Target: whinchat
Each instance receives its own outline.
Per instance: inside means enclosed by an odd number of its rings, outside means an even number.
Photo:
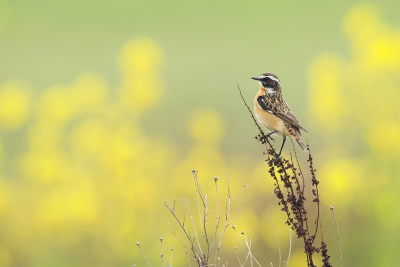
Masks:
[[[279,154],[277,154],[277,160],[280,156],[287,136],[295,139],[303,150],[307,151],[307,147],[304,145],[299,136],[301,135],[300,129],[308,133],[300,124],[291,111],[288,105],[283,98],[282,94],[282,90],[279,78],[275,74],[269,73],[264,73],[257,77],[251,77],[260,83],[260,89],[255,98],[254,104],[255,114],[257,119],[270,133],[265,136],[270,137],[274,134],[283,136],[283,142]]]

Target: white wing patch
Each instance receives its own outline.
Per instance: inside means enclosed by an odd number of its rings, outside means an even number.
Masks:
[[[257,100],[257,103],[260,109],[263,110],[264,110],[272,114],[274,113],[270,110],[266,110],[263,108],[261,106],[258,102]],[[263,100],[263,102],[264,102],[264,101]]]

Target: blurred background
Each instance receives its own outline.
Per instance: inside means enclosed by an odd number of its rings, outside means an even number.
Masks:
[[[283,259],[287,257],[289,246],[289,230],[273,192],[273,183],[268,174],[262,147],[253,137],[258,133],[239,97],[236,82],[240,84],[243,94],[251,106],[259,85],[249,78],[265,72],[277,73],[282,83],[284,96],[296,116],[309,133],[302,136],[310,143],[320,184],[324,235],[334,267],[340,264],[335,225],[329,206],[334,206],[339,224],[343,254],[348,266],[396,266],[400,249],[400,108],[400,2],[391,0],[330,2],[270,1],[109,1],[74,0],[64,1],[0,1],[0,266],[61,266],[145,266],[135,243],[139,242],[153,266],[160,264],[161,249],[158,238],[163,237],[165,248],[174,247],[173,266],[187,266],[186,257],[181,246],[171,233],[165,220],[169,214],[162,204],[164,199],[171,203],[186,197],[194,210],[196,206],[192,170],[197,169],[204,190],[214,196],[214,176],[219,177],[223,197],[225,176],[229,173],[231,190],[238,193],[247,183],[248,191],[246,201],[235,223],[238,230],[252,231],[253,253],[263,266],[278,265],[278,250],[267,212],[271,215],[278,233]],[[238,266],[233,247],[239,243],[230,228],[222,245],[222,260]],[[302,245],[293,235],[292,255],[289,266],[306,266]],[[303,168],[307,168],[305,153],[296,145]],[[292,144],[287,143],[283,153],[288,156]],[[317,207],[309,205],[311,219]],[[282,138],[275,138],[279,147]]]

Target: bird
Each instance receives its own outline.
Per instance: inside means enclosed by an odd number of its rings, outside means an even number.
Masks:
[[[265,136],[274,140],[271,135],[283,136],[283,142],[280,151],[276,156],[276,160],[278,160],[281,154],[287,137],[290,137],[294,139],[304,151],[309,151],[300,138],[301,134],[300,129],[308,133],[308,132],[299,122],[293,114],[289,106],[284,99],[282,95],[282,87],[279,79],[274,73],[264,73],[256,77],[252,77],[251,79],[258,81],[260,86],[260,89],[255,98],[254,103],[255,116],[258,122],[270,132]]]

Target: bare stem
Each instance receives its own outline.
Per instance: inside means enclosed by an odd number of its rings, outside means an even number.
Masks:
[[[278,238],[276,230],[271,218],[268,212],[267,214],[272,225],[275,233],[276,239],[278,245],[279,257],[279,267],[281,266],[281,252]]]
[[[286,264],[287,267],[288,267],[288,265],[291,253],[292,243],[292,231],[290,228],[290,242],[289,251],[288,258]]]
[[[330,206],[330,208],[332,211],[335,221],[337,232],[339,247],[340,256],[341,260],[341,267],[343,267],[343,260],[341,246],[340,241],[340,237],[338,225],[337,220],[335,214],[334,207],[332,206]]]
[[[136,242],[137,247],[138,246],[141,253],[148,265],[151,267],[150,263],[149,262],[145,256],[140,246],[140,243],[138,242]]]

